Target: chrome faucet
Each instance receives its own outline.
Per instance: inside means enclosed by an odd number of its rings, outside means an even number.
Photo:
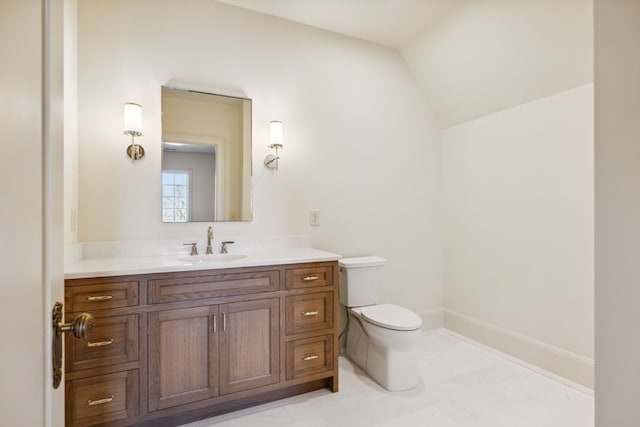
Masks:
[[[212,241],[214,235],[213,233],[213,229],[212,227],[208,227],[207,232],[207,241],[206,254],[213,254]]]

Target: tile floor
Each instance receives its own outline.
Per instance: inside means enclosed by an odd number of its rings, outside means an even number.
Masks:
[[[571,388],[440,330],[421,336],[419,343],[419,349],[421,384],[411,391],[388,393],[345,357],[340,357],[340,391],[334,394],[325,389],[189,424],[184,427],[240,427],[299,426],[310,427],[333,426],[363,427],[382,426],[465,427],[593,427],[593,397]]]

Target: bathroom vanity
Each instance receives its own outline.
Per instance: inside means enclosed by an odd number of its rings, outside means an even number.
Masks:
[[[77,340],[69,333],[65,339],[66,423],[67,427],[100,425],[119,426],[173,426],[321,388],[338,391],[337,339],[338,273],[337,255],[307,249],[289,250],[286,255],[267,258],[248,257],[230,262],[159,263],[154,267],[150,261],[143,267],[107,267],[88,264],[67,275],[65,283],[66,321],[72,321],[79,312],[88,312],[95,317],[95,327],[87,340]]]

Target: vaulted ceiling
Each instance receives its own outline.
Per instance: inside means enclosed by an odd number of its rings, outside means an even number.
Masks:
[[[221,2],[309,25],[358,38],[393,48],[400,49],[421,34],[424,30],[456,9],[464,0],[270,0],[218,0]]]
[[[400,51],[443,128],[459,124],[593,81],[593,0],[217,0],[224,3],[358,38]]]

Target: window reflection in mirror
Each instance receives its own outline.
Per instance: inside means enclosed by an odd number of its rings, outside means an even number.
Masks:
[[[163,146],[162,169],[162,222],[168,222],[250,221],[252,217],[251,202],[251,99],[241,98],[162,87],[162,132]]]

